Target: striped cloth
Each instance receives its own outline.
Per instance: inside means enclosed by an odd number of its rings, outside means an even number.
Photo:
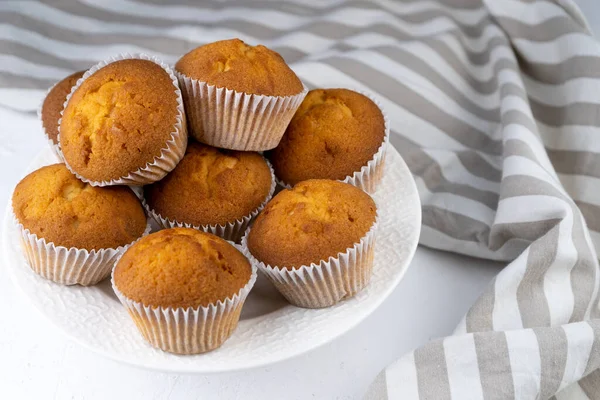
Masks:
[[[393,142],[415,175],[423,206],[422,245],[479,257],[510,262],[468,312],[452,336],[431,342],[390,365],[375,380],[366,397],[373,399],[600,399],[600,274],[595,247],[600,245],[600,45],[591,36],[579,10],[568,0],[489,0],[401,1],[318,0],[203,2],[176,0],[164,6],[159,0],[149,2],[80,0],[31,3],[20,1],[0,1],[0,106],[33,112],[47,87],[64,76],[118,52],[148,52],[172,63],[183,53],[202,43],[235,36],[252,43],[264,43],[280,52],[309,86],[349,86],[378,93],[392,120]]]

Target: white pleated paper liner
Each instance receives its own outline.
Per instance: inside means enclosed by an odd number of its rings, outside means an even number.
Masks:
[[[377,219],[372,227],[362,239],[352,247],[334,257],[322,261],[318,264],[314,263],[291,269],[268,265],[256,259],[251,253],[247,245],[247,240],[251,227],[246,232],[241,243],[244,254],[275,286],[280,293],[293,305],[305,308],[323,308],[331,306],[345,299],[353,296],[367,286],[372,275],[375,242],[378,225]]]
[[[225,224],[205,225],[195,225],[170,219],[161,215],[149,206],[145,198],[141,198],[142,204],[148,215],[155,220],[161,229],[166,229],[180,227],[192,228],[198,230],[213,234],[226,240],[238,243],[251,222],[264,208],[273,196],[276,186],[276,182],[274,172],[270,163],[265,158],[271,174],[271,186],[267,196],[260,206],[247,215],[234,221]]]
[[[129,185],[146,185],[160,180],[169,172],[174,169],[185,153],[188,137],[185,112],[182,95],[177,78],[168,64],[155,57],[144,54],[120,54],[97,64],[89,69],[77,82],[67,97],[61,112],[61,117],[71,97],[86,79],[102,68],[114,62],[129,59],[138,59],[151,61],[157,64],[168,73],[174,86],[178,104],[176,122],[171,133],[171,138],[165,143],[165,147],[161,149],[161,153],[145,165],[123,176],[116,179],[97,181],[90,180],[77,173],[68,163],[63,154],[60,145],[60,128],[62,117],[59,121],[59,150],[67,168],[81,180],[94,186]]]
[[[250,279],[247,284],[232,296],[207,306],[200,306],[196,308],[170,307],[154,307],[140,303],[129,298],[118,289],[114,280],[114,272],[111,280],[113,289],[119,299],[130,315],[139,331],[150,345],[161,350],[178,354],[196,354],[211,351],[221,346],[231,335],[237,326],[241,311],[248,294],[256,282],[257,270],[255,265],[251,265],[252,271]],[[241,251],[239,246],[232,243],[236,248]]]
[[[289,96],[273,96],[249,94],[215,86],[189,77],[175,70],[180,83],[190,128],[190,134],[199,141],[220,148],[245,151],[265,151],[276,147],[280,141],[291,119],[302,102],[308,91],[305,86],[300,94]]]
[[[50,92],[51,92],[58,83],[58,81],[48,89],[38,105],[37,112],[38,121],[40,122],[41,128],[46,138],[51,149],[53,154],[58,158],[59,162],[65,162],[59,148],[58,144],[56,144],[51,140],[45,127],[42,118],[42,109],[45,101]]]
[[[149,233],[151,228],[149,219],[142,235],[131,243],[115,248],[92,250],[82,249],[71,247],[57,246],[53,243],[49,242],[26,229],[18,220],[13,212],[13,220],[20,233],[20,241],[28,264],[33,271],[44,278],[59,284],[88,286],[96,284],[109,276],[116,261],[130,246]]]
[[[367,97],[376,104],[381,111],[384,119],[384,125],[385,129],[384,140],[371,160],[359,170],[339,181],[351,184],[370,194],[375,193],[376,189],[384,174],[385,158],[389,141],[390,131],[390,121],[387,113],[378,99],[369,93],[353,89],[348,89],[359,93]],[[282,187],[290,189],[291,185],[277,178],[277,183]]]

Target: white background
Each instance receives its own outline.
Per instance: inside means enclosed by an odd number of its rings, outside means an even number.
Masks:
[[[412,264],[402,282],[378,310],[356,327],[331,343],[298,357],[269,367],[230,374],[198,375],[181,375],[152,372],[119,364],[95,354],[66,338],[28,303],[10,281],[0,261],[0,399],[126,399],[130,400],[201,399],[359,399],[380,370],[403,354],[431,339],[450,334],[457,323],[500,268],[499,264],[419,248]],[[46,146],[36,118],[0,108],[0,210],[4,210],[14,186],[33,157]],[[600,30],[600,3],[596,0],[577,0],[596,33]]]

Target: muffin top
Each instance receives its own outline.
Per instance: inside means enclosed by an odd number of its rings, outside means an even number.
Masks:
[[[235,221],[249,214],[263,203],[269,194],[272,182],[271,172],[264,158],[257,153],[222,150],[195,142],[190,142],[182,161],[162,180],[144,187],[146,201],[153,210],[162,216],[178,222],[190,223],[196,226],[222,224]]]
[[[40,168],[23,178],[16,187],[12,199],[13,210],[19,222],[32,233],[59,246],[81,248],[89,250],[108,248],[114,248],[131,243],[142,235],[146,227],[146,218],[142,206],[132,191],[127,187],[94,187],[79,180],[62,164],[55,164]]]
[[[290,269],[319,262],[346,250],[361,240],[374,224],[376,217],[376,205],[372,198],[360,189],[345,183],[329,180],[307,180],[281,192],[272,199],[257,218],[248,236],[247,242],[248,248],[254,257],[268,265],[275,267]]]
[[[279,145],[268,154],[278,178],[291,185],[307,179],[343,179],[359,170],[371,160],[383,142],[385,134],[385,126],[383,114],[376,104],[364,95],[345,89],[317,89],[309,92],[292,119]]]
[[[148,306],[161,307],[191,307],[206,306],[234,295],[250,281],[252,271],[249,261],[233,246],[217,236],[189,228],[173,228],[159,231],[143,238],[128,249],[116,265],[113,276],[116,287],[127,297]]]
[[[71,168],[83,177],[95,181],[102,181],[120,178],[144,166],[161,154],[161,150],[167,147],[167,142],[171,137],[178,114],[176,89],[168,73],[157,64],[148,60],[128,59],[114,62],[102,68],[86,79],[76,90],[70,99],[64,112],[60,128],[60,143],[65,159]]]
[[[231,39],[216,42],[201,46],[185,54],[175,65],[175,69],[188,77],[206,82],[212,85],[250,94],[255,94],[275,96],[287,96],[299,94],[303,89],[302,83],[277,52],[273,51],[262,45],[254,46],[248,45],[239,39]]]
[[[78,79],[82,77],[85,71],[79,71],[65,78],[56,84],[49,92],[43,102],[41,112],[41,117],[43,126],[49,138],[54,144],[58,144],[58,121],[61,117],[60,113],[62,110],[67,96],[70,92],[72,88],[76,83]]]

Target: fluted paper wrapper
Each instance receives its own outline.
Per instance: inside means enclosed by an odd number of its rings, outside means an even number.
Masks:
[[[272,96],[249,94],[229,89],[217,87],[189,77],[175,70],[180,83],[192,136],[200,142],[220,148],[245,151],[264,151],[277,147],[289,123],[308,91],[305,86],[300,94],[289,96]]]
[[[144,166],[130,172],[126,175],[116,179],[101,181],[95,181],[87,179],[72,169],[65,158],[60,147],[60,126],[62,118],[59,122],[59,136],[58,136],[60,156],[65,162],[68,169],[82,181],[95,186],[130,185],[146,185],[160,180],[175,167],[184,156],[187,145],[188,137],[185,112],[182,95],[177,78],[168,64],[155,57],[144,54],[121,54],[99,63],[88,70],[72,89],[64,104],[62,115],[72,95],[88,77],[109,64],[126,59],[140,59],[154,62],[169,74],[177,97],[177,116],[170,139],[165,143],[165,147],[161,149],[161,153]]]
[[[384,139],[381,145],[371,160],[359,170],[339,181],[351,184],[370,194],[374,193],[384,174],[385,159],[389,141],[390,129],[390,121],[388,116],[382,105],[377,98],[366,92],[353,90],[364,95],[374,102],[380,109],[384,118],[384,124],[385,130]],[[278,184],[283,187],[290,189],[292,185],[277,179]]]
[[[276,182],[273,169],[270,163],[267,161],[271,174],[271,186],[267,196],[260,206],[247,215],[239,219],[225,224],[205,225],[195,225],[174,220],[164,217],[151,208],[142,196],[141,201],[148,215],[163,229],[182,227],[191,228],[213,234],[227,240],[238,243],[251,222],[264,208],[271,199],[274,193],[276,186]]]
[[[139,238],[127,245],[114,248],[94,250],[81,249],[72,247],[68,248],[56,245],[32,233],[21,224],[13,213],[13,219],[20,232],[20,240],[27,262],[31,269],[39,275],[56,283],[67,285],[73,285],[78,284],[84,286],[93,285],[103,280],[109,276],[116,261],[132,244],[136,242]],[[149,220],[142,237],[150,232],[151,227]]]
[[[242,247],[245,255],[275,286],[280,293],[293,305],[305,308],[322,308],[331,306],[345,299],[353,296],[367,286],[372,275],[375,240],[378,224],[377,220],[364,237],[352,247],[334,257],[322,261],[318,264],[307,265],[291,269],[268,265],[257,260],[251,253],[247,245],[248,230],[242,240]]]
[[[154,307],[137,302],[124,295],[116,286],[113,275],[112,286],[118,298],[127,310],[137,327],[139,331],[149,344],[164,351],[179,354],[196,354],[211,351],[221,346],[231,335],[237,326],[242,308],[246,299],[256,280],[257,270],[253,264],[251,277],[247,284],[231,297],[203,307],[192,308]]]
[[[45,100],[48,95],[56,85],[56,83],[47,90],[46,95],[42,99],[38,106],[37,110],[37,114],[39,122],[40,122],[41,128],[46,138],[51,149],[53,154],[57,157],[60,162],[64,161],[58,145],[53,142],[50,138],[46,129],[43,123],[42,116],[42,110]]]

